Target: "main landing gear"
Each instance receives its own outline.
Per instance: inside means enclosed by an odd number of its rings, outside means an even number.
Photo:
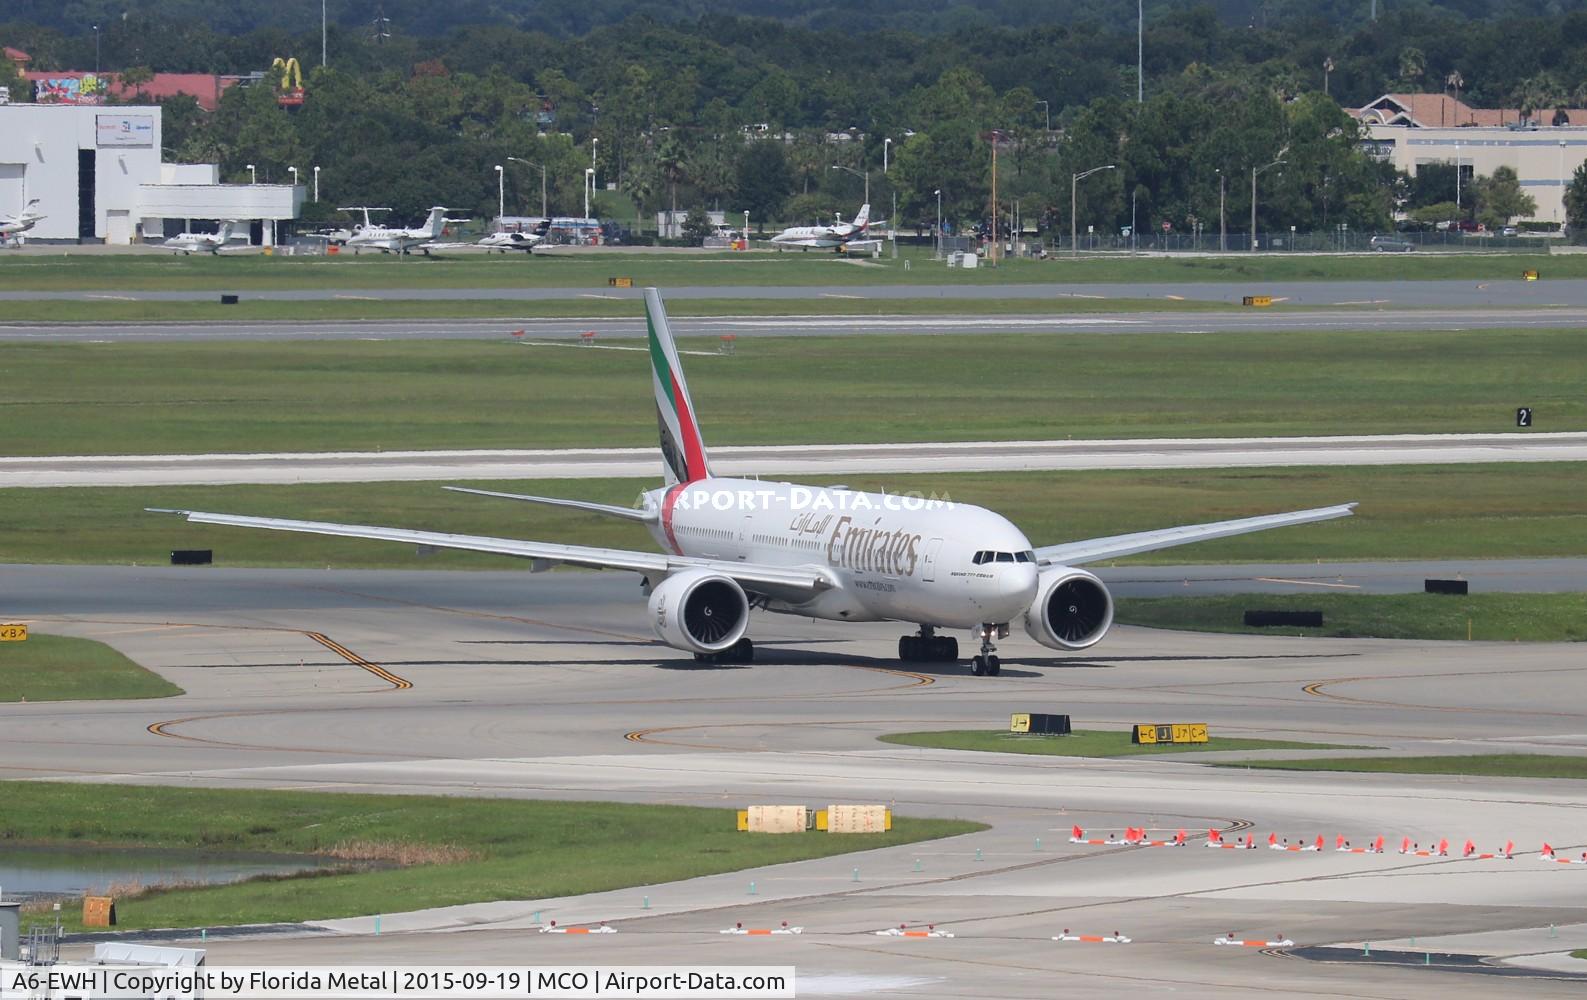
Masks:
[[[972,659],[971,673],[976,676],[999,676],[1001,669],[1000,659],[995,655],[994,638],[1002,638],[1008,635],[1007,625],[998,625],[987,623],[981,627],[979,634],[981,641],[980,653]]]
[[[694,653],[695,662],[703,664],[748,664],[754,662],[754,644],[749,638],[741,638],[737,643],[725,650],[714,653]]]
[[[933,626],[921,625],[919,634],[899,637],[898,654],[899,659],[908,662],[955,662],[959,659],[957,638],[935,635]]]

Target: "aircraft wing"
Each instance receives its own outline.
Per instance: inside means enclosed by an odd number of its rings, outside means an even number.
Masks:
[[[1037,561],[1041,565],[1084,565],[1088,563],[1197,542],[1282,527],[1309,523],[1352,515],[1356,504],[1352,502],[1336,506],[1110,536],[1038,548],[1035,552]]]
[[[489,553],[535,560],[533,569],[542,571],[558,563],[602,569],[620,569],[659,576],[685,569],[707,569],[733,578],[748,590],[800,603],[837,584],[834,578],[821,567],[786,567],[656,553],[384,527],[223,514],[195,511],[148,508],[149,512],[180,514],[189,522],[388,541],[417,546]]]

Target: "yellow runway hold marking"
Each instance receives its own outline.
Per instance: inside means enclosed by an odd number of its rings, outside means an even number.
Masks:
[[[407,680],[349,650],[344,646],[321,633],[315,632],[304,632],[306,636],[357,666],[391,684],[394,690],[412,689],[413,684]]]

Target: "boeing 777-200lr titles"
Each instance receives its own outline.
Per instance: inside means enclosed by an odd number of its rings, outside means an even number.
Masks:
[[[746,637],[752,608],[841,622],[899,621],[919,627],[898,641],[901,660],[958,661],[958,640],[937,631],[967,628],[979,644],[971,671],[978,676],[1000,673],[995,644],[1018,621],[1034,641],[1057,650],[1082,650],[1098,642],[1113,624],[1113,601],[1103,582],[1080,566],[1102,560],[1210,539],[1348,516],[1353,504],[1133,533],[1035,548],[1012,522],[988,509],[955,502],[714,476],[658,290],[644,290],[665,487],[646,492],[637,508],[453,487],[458,492],[560,506],[643,523],[664,551],[657,553],[393,528],[184,511],[191,522],[363,538],[529,558],[539,570],[559,564],[633,571],[643,576],[652,627],[665,644],[710,662],[751,662],[754,644]]]

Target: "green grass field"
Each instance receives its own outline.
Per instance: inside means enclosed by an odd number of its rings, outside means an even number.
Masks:
[[[140,666],[108,646],[91,640],[34,633],[25,641],[0,643],[0,702],[156,698],[183,694],[181,689]]]
[[[378,859],[431,857],[443,860],[360,873],[255,881],[226,886],[160,892],[116,901],[120,928],[211,926],[345,917],[502,899],[532,900],[657,883],[969,833],[986,827],[971,822],[895,817],[894,830],[882,835],[753,836],[736,832],[734,810],[620,804],[252,790],[248,791],[12,782],[4,785],[0,841],[34,846],[138,846],[226,851],[318,853]]]
[[[1208,742],[1200,744],[1132,744],[1130,732],[1094,731],[1077,730],[1064,736],[1034,735],[995,731],[958,730],[896,733],[878,737],[883,742],[909,746],[957,750],[1087,757],[1151,756],[1168,754],[1224,751],[1365,749],[1357,747],[1291,741],[1222,737],[1209,734]]]
[[[1505,331],[1396,333],[886,336],[741,339],[734,355],[716,356],[717,339],[686,339],[680,346],[712,354],[685,358],[708,444],[729,444],[1503,431],[1512,431],[1516,405],[1534,406],[1540,430],[1587,429],[1587,358],[1575,330],[1514,329]],[[4,411],[10,455],[171,453],[653,445],[655,431],[650,374],[642,352],[529,346],[513,342],[504,328],[502,341],[390,341],[9,344],[0,369],[8,387]]]
[[[1335,758],[1316,758],[1297,760],[1250,760],[1221,765],[1226,766],[1294,770],[1540,778],[1587,779],[1587,757],[1537,754],[1500,754],[1496,755]]]
[[[1481,641],[1587,641],[1587,593],[1516,594],[1481,593],[1464,596],[1420,594],[1370,595],[1327,592],[1277,595],[1257,594],[1186,598],[1125,599],[1118,602],[1116,619],[1119,623],[1181,630],[1256,634],[1405,639],[1462,640],[1469,638]],[[1319,610],[1325,615],[1323,627],[1246,627],[1242,620],[1246,610]],[[1480,574],[1480,564],[1473,564],[1472,573]]]
[[[1136,472],[1020,473],[845,477],[854,489],[916,490],[993,508],[1011,518],[1038,545],[1125,532],[1357,500],[1362,504],[1356,517],[1213,541],[1120,560],[1118,564],[1541,557],[1587,555],[1587,498],[1581,489],[1587,469],[1574,463],[1495,465]],[[171,515],[145,514],[146,506],[323,520],[648,549],[655,545],[639,525],[569,511],[448,493],[437,483],[0,490],[0,562],[163,563],[173,548],[213,548],[220,565],[428,568],[525,567],[521,560],[443,551],[423,558],[399,544],[189,524]],[[656,479],[493,482],[474,485],[531,494],[574,497],[626,505],[661,480]],[[1431,497],[1462,499],[1433,509]]]
[[[610,277],[631,277],[636,285],[689,286],[736,284],[815,285],[923,284],[976,285],[1064,282],[1331,280],[1519,279],[1525,270],[1537,268],[1546,279],[1587,276],[1587,258],[1524,253],[1432,253],[1325,256],[1270,254],[1188,258],[1128,257],[1004,261],[1000,266],[960,271],[931,260],[929,250],[905,249],[897,259],[849,261],[828,253],[644,253],[640,252],[554,253],[529,258],[352,256],[308,257],[125,255],[16,254],[0,259],[0,286],[18,290],[249,290],[303,288],[368,289],[418,287],[481,288],[506,287],[606,288]]]

